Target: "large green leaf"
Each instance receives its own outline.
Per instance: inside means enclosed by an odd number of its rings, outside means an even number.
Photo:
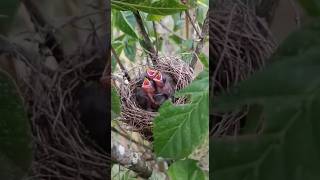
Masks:
[[[130,10],[131,11],[140,11],[156,15],[169,15],[177,13],[183,11],[187,9],[187,6],[186,6],[175,0],[157,0],[153,1],[147,0],[111,0],[111,2],[112,8],[124,11]]]
[[[22,105],[22,101],[20,97],[12,80],[4,73],[0,72],[0,179],[10,180],[19,179],[26,175],[29,169],[31,163],[32,155],[32,150],[31,137],[29,123],[27,116]]]
[[[187,160],[180,160],[174,163],[170,166],[168,170],[168,174],[170,178],[170,180],[205,180],[206,178],[205,174],[197,165],[197,161],[189,159],[185,159]]]
[[[306,32],[311,32],[316,33],[315,29],[319,28],[318,22],[292,35],[279,50],[274,58],[274,63],[270,65],[263,71],[255,74],[249,79],[241,83],[228,95],[224,94],[214,100],[214,110],[230,110],[247,104],[254,105],[256,104],[262,107],[262,114],[264,119],[263,130],[258,134],[246,134],[236,137],[212,138],[210,142],[211,150],[213,155],[210,157],[212,164],[212,178],[221,180],[244,179],[249,180],[253,179],[262,180],[285,179],[301,179],[316,180],[320,178],[320,173],[318,169],[320,166],[320,115],[319,111],[320,107],[320,63],[319,59],[320,55],[319,36],[314,36],[312,40],[308,33],[302,34]],[[310,44],[304,44],[303,39],[304,34],[311,41]],[[297,35],[295,42],[300,44],[290,44],[289,41],[294,41],[294,35]],[[292,46],[297,52],[291,51]]]
[[[114,18],[115,22],[115,25],[123,32],[132,37],[137,39],[138,37],[134,29],[128,21],[123,13],[124,12],[118,11],[112,11],[114,12],[115,20]]]
[[[178,96],[184,96],[191,95],[191,103],[180,105],[173,105],[170,101],[163,104],[159,111],[160,115],[155,118],[153,131],[154,137],[154,146],[156,154],[159,156],[167,158],[179,159],[188,156],[202,141],[208,132],[209,106],[208,91],[209,87],[208,80],[208,72],[204,71],[190,85],[177,93]]]

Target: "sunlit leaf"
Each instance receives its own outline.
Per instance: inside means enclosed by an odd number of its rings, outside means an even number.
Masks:
[[[191,96],[191,104],[175,105],[169,102],[163,104],[159,111],[160,115],[155,118],[153,131],[154,137],[154,148],[157,155],[161,157],[179,159],[187,156],[198,146],[208,133],[209,105],[208,97],[209,95],[208,72],[206,70],[200,74],[198,78],[192,82],[192,84],[176,93],[177,96]]]
[[[149,14],[146,19],[148,21],[160,21],[165,17],[163,16],[157,15]]]
[[[209,68],[209,59],[204,53],[200,53],[199,58],[200,61],[205,68]]]

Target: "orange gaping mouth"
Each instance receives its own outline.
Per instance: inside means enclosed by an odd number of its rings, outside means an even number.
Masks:
[[[159,74],[158,72],[154,79],[155,81],[162,82],[163,78],[162,79],[162,75],[159,71]]]
[[[149,80],[146,78],[145,78],[143,82],[142,87],[149,87],[151,85]]]
[[[147,73],[148,77],[152,78],[155,77],[155,76],[157,72],[157,71],[149,68],[148,70],[147,68]]]

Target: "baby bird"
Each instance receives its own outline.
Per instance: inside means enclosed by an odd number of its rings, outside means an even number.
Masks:
[[[149,98],[151,102],[155,104],[155,101],[153,97],[155,93],[156,90],[154,85],[153,81],[148,80],[150,79],[145,78],[142,85],[142,88]]]
[[[172,78],[168,75],[159,71],[155,70],[156,69],[147,68],[145,73],[142,77],[143,81],[142,80],[138,83],[142,83],[142,86],[137,88],[136,94],[136,98],[138,103],[141,107],[142,108],[148,110],[148,111],[153,110],[157,110],[162,103],[168,99],[173,97],[174,89],[175,84]]]
[[[158,94],[163,95],[167,98],[167,99],[172,97],[174,93],[174,88],[175,84],[173,80],[169,75],[164,73],[158,72],[156,76],[153,79],[154,83],[155,82]]]
[[[156,102],[154,98],[154,97],[156,90],[154,84],[154,82],[149,80],[150,79],[145,78],[142,84],[142,85],[141,89],[140,87],[137,88],[136,97],[138,103],[141,107],[142,108],[147,110],[150,111],[156,110],[159,106]]]
[[[139,104],[141,108],[146,110],[149,111],[153,111],[152,105],[146,92],[140,87],[139,86],[136,90],[136,100],[138,104]]]
[[[147,68],[145,72],[145,73],[142,74],[139,80],[138,84],[143,84],[144,79],[147,78],[148,78],[149,81],[153,81],[152,80],[156,75],[158,71],[150,68]]]
[[[150,79],[151,81],[154,77],[155,79],[156,74],[157,76],[158,71],[150,68],[147,68],[146,73],[146,77]]]

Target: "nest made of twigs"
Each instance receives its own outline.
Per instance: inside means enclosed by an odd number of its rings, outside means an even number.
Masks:
[[[240,0],[218,0],[214,2],[214,7],[210,11],[210,58],[214,59],[210,63],[210,67],[212,71],[211,78],[212,78],[211,85],[213,85],[212,91],[213,89],[212,95],[216,96],[222,92],[228,92],[230,88],[235,86],[240,82],[248,78],[250,75],[264,67],[267,62],[266,61],[273,53],[277,46],[273,37],[265,20],[259,17],[255,13],[255,6],[247,4]],[[228,134],[237,134],[240,126],[240,120],[246,116],[248,108],[244,107],[243,109],[227,113],[219,113],[214,115],[214,128],[212,128],[211,134],[218,136]]]
[[[152,127],[152,122],[154,118],[158,115],[158,112],[153,112],[143,109],[137,104],[135,96],[135,91],[139,84],[138,84],[141,79],[142,74],[144,73],[147,66],[141,65],[142,66],[137,66],[129,70],[129,74],[132,79],[129,83],[125,83],[124,81],[118,86],[118,90],[121,98],[121,120],[128,126],[127,128],[135,132],[139,132],[143,135],[148,139],[150,139],[152,135],[151,131]],[[194,77],[194,73],[193,69],[189,67],[189,65],[183,61],[178,57],[158,57],[156,66],[152,67],[153,68],[165,73],[166,73],[172,77],[176,84],[175,91],[179,90],[185,87],[192,81]],[[175,99],[174,104],[180,104],[184,103],[186,99],[182,97]]]
[[[255,8],[243,3],[239,0],[217,0],[215,3],[215,7],[210,13],[210,53],[212,53],[212,58],[214,59],[210,65],[213,67],[214,90],[215,90],[214,94],[226,90],[241,81],[245,79],[254,72],[262,68],[266,64],[266,60],[270,57],[276,48],[276,44],[272,35],[266,22],[255,14]]]
[[[104,60],[105,56],[98,53],[98,49],[92,49],[92,53],[88,54],[80,49],[72,55],[66,58],[67,60],[59,64],[59,68],[55,70],[50,70],[45,64],[45,56],[38,59],[31,59],[26,55],[20,55],[16,57],[22,61],[28,71],[28,76],[23,78],[20,84],[25,102],[29,113],[35,151],[30,175],[32,179],[103,179],[107,177],[108,173],[107,171],[109,158],[107,154],[102,151],[101,152],[88,136],[85,129],[80,121],[79,113],[77,109],[78,100],[75,96],[75,92],[90,73],[96,73],[92,71],[85,72],[88,66],[96,65],[100,59]]]

